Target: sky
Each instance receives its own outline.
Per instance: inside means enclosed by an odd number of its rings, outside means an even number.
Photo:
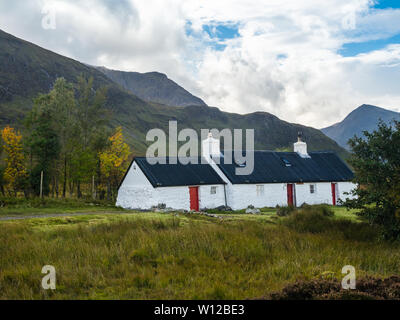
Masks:
[[[342,120],[350,112],[361,104],[372,104],[400,112],[400,1],[348,0],[262,0],[32,0],[0,1],[0,29],[51,50],[88,64],[126,71],[148,72],[155,71],[161,72],[210,105],[228,112],[247,113],[262,111],[271,113],[286,121],[322,128]]]

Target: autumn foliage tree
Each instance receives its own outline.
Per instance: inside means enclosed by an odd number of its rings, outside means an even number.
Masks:
[[[113,134],[110,123],[110,110],[106,108],[107,100],[107,87],[101,87],[90,78],[80,75],[75,83],[69,82],[63,78],[57,78],[48,94],[39,94],[34,100],[33,108],[26,116],[24,120],[25,132],[23,140],[20,133],[9,127],[4,128],[0,133],[4,143],[0,147],[0,153],[4,155],[0,159],[0,192],[4,195],[6,190],[17,196],[18,191],[24,190],[25,195],[30,194],[58,197],[67,197],[67,190],[71,198],[75,195],[79,198],[86,197],[103,200],[106,189],[108,200],[113,200],[116,188],[127,167],[127,160],[130,152],[129,147],[124,141],[121,127],[117,128]]]
[[[0,190],[2,195],[5,196],[5,181],[4,177],[5,167],[3,163],[1,163],[0,166]],[[3,152],[3,147],[1,143],[0,146],[0,158]]]
[[[110,145],[105,151],[100,153],[99,155],[101,166],[101,172],[106,181],[107,185],[107,197],[110,201],[115,193],[118,184],[127,168],[128,164],[127,160],[130,153],[130,148],[124,141],[122,129],[121,127],[118,127],[113,135],[109,139]]]
[[[1,134],[4,144],[4,150],[6,154],[5,161],[6,167],[4,171],[4,178],[10,190],[13,190],[15,196],[19,190],[24,190],[25,192],[25,188],[27,181],[28,174],[25,165],[25,160],[23,150],[22,140],[22,136],[11,127],[8,126],[2,130]]]

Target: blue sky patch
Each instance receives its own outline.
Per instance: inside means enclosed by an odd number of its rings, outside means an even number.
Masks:
[[[377,50],[380,50],[391,44],[400,44],[400,33],[391,37],[385,38],[363,42],[353,42],[345,43],[342,47],[338,52],[340,54],[345,57],[350,57],[355,56],[359,54],[366,53]],[[383,10],[388,9],[400,9],[400,0],[377,0],[371,8]]]
[[[365,42],[355,43],[357,42],[351,43],[347,43],[342,46],[338,53],[345,57],[355,56],[362,53],[367,53],[373,51],[382,49],[391,44],[400,44],[400,34],[399,34],[392,37],[384,39],[374,40]]]
[[[210,39],[207,44],[214,49],[219,51],[223,51],[227,45],[223,42],[226,40],[235,38],[240,36],[239,31],[238,24],[221,24],[214,23],[210,24],[206,24],[202,26],[203,31],[207,33]],[[192,28],[192,23],[189,21],[187,21],[185,29],[187,35],[194,35]]]
[[[378,0],[380,1],[376,1],[375,6],[374,4],[373,8],[380,9],[385,9],[392,8],[397,9],[395,8],[400,8],[400,1],[398,0]]]
[[[221,40],[231,39],[239,36],[238,27],[238,25],[223,25],[219,24],[221,25],[203,25],[203,30],[209,34],[210,38],[215,39],[215,38]]]

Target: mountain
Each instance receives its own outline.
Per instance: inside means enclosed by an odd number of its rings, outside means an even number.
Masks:
[[[355,135],[361,138],[363,130],[371,132],[377,129],[379,119],[381,119],[386,123],[388,123],[394,119],[400,120],[400,113],[387,110],[376,106],[364,104],[353,111],[342,121],[326,128],[321,129],[322,132],[343,147],[348,149],[349,147],[347,144],[348,140]]]
[[[40,93],[47,93],[51,88],[54,81],[57,77],[63,77],[74,84],[80,74],[93,77],[95,89],[101,86],[107,86],[107,106],[112,112],[111,127],[122,126],[128,142],[133,148],[134,155],[143,155],[148,144],[145,139],[146,134],[150,129],[159,128],[168,133],[168,120],[177,120],[179,129],[192,128],[198,130],[202,128],[233,129],[255,129],[255,148],[263,149],[292,148],[292,144],[297,138],[298,131],[302,131],[307,142],[310,150],[332,150],[338,152],[341,156],[346,156],[347,152],[317,129],[283,121],[273,115],[263,112],[259,112],[243,115],[223,112],[217,108],[202,105],[179,107],[144,101],[121,85],[113,81],[102,72],[95,68],[44,49],[26,41],[17,38],[0,30],[0,96],[0,127],[10,124],[22,129],[21,121],[32,106],[32,99]]]
[[[141,73],[135,72],[127,72],[115,70],[111,70],[104,67],[99,67],[97,68],[113,81],[140,98],[149,102],[153,102],[170,106],[192,106],[196,105],[203,106],[207,105],[200,98],[196,97],[173,81],[169,79],[166,75],[158,72]]]
[[[125,98],[131,100],[132,105],[136,106],[147,107],[145,102],[135,96],[124,92],[121,88],[102,73],[94,68],[42,48],[33,44],[17,38],[0,30],[0,107],[0,124],[16,123],[23,118],[27,111],[31,110],[32,104],[32,98],[36,97],[39,93],[46,93],[51,89],[54,82],[58,77],[62,77],[71,82],[76,82],[77,76],[82,74],[94,77],[94,87],[107,86],[109,89],[109,96],[121,95]]]

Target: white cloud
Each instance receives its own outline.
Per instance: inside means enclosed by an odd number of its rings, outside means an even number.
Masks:
[[[393,45],[381,50],[353,57],[343,57],[337,53],[343,44],[350,41],[357,42],[388,37],[400,32],[400,10],[371,10],[369,0],[291,0],[283,2],[279,0],[250,1],[244,0],[169,0],[123,1],[101,0],[96,1],[38,0],[30,1],[0,2],[0,28],[6,31],[50,49],[92,65],[104,65],[110,68],[141,72],[154,71],[163,72],[193,93],[201,97],[210,105],[217,106],[226,111],[244,113],[259,111],[270,112],[285,120],[321,127],[331,124],[341,119],[350,111],[362,103],[372,103],[397,110],[400,102],[399,84],[400,52],[399,46]],[[222,25],[237,26],[239,36],[232,39],[213,39],[202,28],[205,24],[213,26]],[[42,7],[51,4],[56,10],[57,30],[45,30],[41,28]],[[213,42],[227,46],[222,50],[217,50]]]

